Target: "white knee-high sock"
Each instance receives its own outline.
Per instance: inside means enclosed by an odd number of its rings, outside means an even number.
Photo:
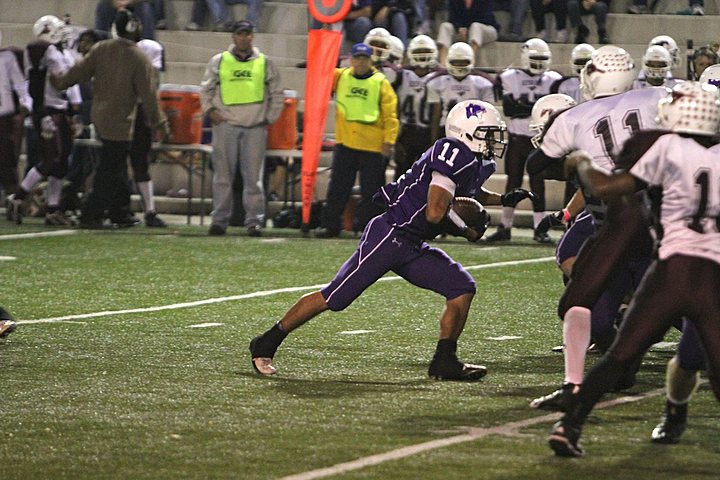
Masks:
[[[694,392],[696,391],[699,384],[699,372],[686,370],[680,367],[677,355],[668,362],[666,370],[666,381],[667,399],[675,405],[682,405],[688,403]]]
[[[43,175],[38,171],[36,167],[33,167],[26,175],[23,180],[21,184],[21,188],[26,192],[30,192],[34,185],[43,178]]]
[[[137,186],[143,201],[144,209],[144,213],[155,212],[154,191],[153,184],[151,180],[150,181],[140,182],[137,183]]]
[[[591,311],[584,307],[575,306],[569,309],[564,316],[563,328],[565,371],[565,383],[581,384],[583,379],[586,353],[591,337]]]
[[[510,228],[513,226],[514,214],[514,207],[503,207],[501,211],[501,222],[502,226],[506,228]]]
[[[546,215],[546,213],[544,212],[533,212],[533,228],[537,228],[538,225]]]
[[[47,198],[47,202],[49,207],[59,207],[60,203],[62,187],[62,179],[50,176],[52,177],[48,177]]]

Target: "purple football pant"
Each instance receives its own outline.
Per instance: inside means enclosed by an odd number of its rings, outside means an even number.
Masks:
[[[366,289],[388,272],[392,271],[416,286],[436,292],[449,300],[468,293],[474,294],[476,290],[474,279],[460,264],[452,259],[442,250],[431,247],[425,242],[409,236],[401,230],[394,228],[383,214],[372,219],[364,230],[357,249],[353,254],[342,266],[332,281],[320,291],[332,311],[342,310],[348,306]]]
[[[562,236],[556,248],[556,263],[559,266],[569,258],[576,257],[585,241],[597,230],[590,214],[585,211],[580,214],[572,225]]]

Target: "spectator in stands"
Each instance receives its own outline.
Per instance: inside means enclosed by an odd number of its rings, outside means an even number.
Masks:
[[[155,35],[155,14],[153,10],[153,5],[147,0],[100,0],[96,6],[95,29],[110,33],[117,11],[125,9],[132,11],[135,16],[140,19],[142,26],[143,38],[154,39]]]
[[[704,46],[695,50],[692,58],[695,80],[699,79],[702,74],[708,66],[720,63],[720,57],[715,50],[714,50],[709,46]]]
[[[437,41],[439,52],[439,63],[444,65],[449,46],[456,42],[464,42],[470,44],[476,54],[482,46],[497,40],[499,27],[492,10],[492,3],[484,0],[448,0],[448,22],[443,22],[440,26]]]
[[[704,0],[689,0],[689,8],[676,13],[680,14],[691,15],[696,15],[700,16],[704,15]],[[632,4],[627,8],[627,13],[634,14],[641,14],[654,13],[648,7],[647,0],[633,0]]]
[[[391,34],[399,38],[405,47],[407,45],[410,25],[413,25],[414,19],[414,6],[412,0],[372,0],[371,8],[372,8],[371,16],[374,26],[387,28]]]
[[[233,44],[225,52],[217,54],[208,63],[201,86],[201,101],[203,110],[212,122],[213,170],[213,212],[209,235],[225,235],[233,205],[232,183],[239,167],[243,180],[243,206],[246,212],[245,225],[249,236],[261,236],[265,218],[265,195],[263,185],[267,132],[267,126],[279,118],[283,108],[284,98],[277,69],[273,62],[253,46],[254,34],[254,25],[246,20],[235,22],[232,29]]]
[[[530,5],[536,32],[535,37],[540,38],[546,41],[550,41],[546,30],[545,15],[548,13],[553,13],[555,20],[556,35],[553,42],[562,43],[568,42],[568,34],[566,29],[567,9],[567,0],[530,0]]]
[[[92,189],[83,206],[80,222],[80,228],[103,228],[102,218],[107,209],[114,224],[121,226],[131,226],[137,222],[128,209],[130,192],[128,188],[127,161],[132,135],[132,128],[137,102],[141,99],[150,124],[161,131],[166,138],[169,134],[167,122],[159,108],[157,93],[152,84],[152,66],[147,58],[136,45],[142,34],[142,24],[129,10],[120,10],[114,23],[118,37],[96,44],[85,57],[62,76],[50,76],[53,87],[61,89],[93,78],[94,99],[91,109],[91,117],[102,143]]]
[[[507,29],[507,33],[502,33],[498,36],[500,41],[511,42],[524,42],[523,29],[523,24],[530,7],[530,0],[496,0],[494,3],[494,10],[506,11],[510,13],[510,20]]]
[[[153,10],[155,22],[155,30],[167,30],[167,25],[165,13],[165,0],[153,0]]]
[[[339,237],[342,227],[342,215],[353,188],[358,171],[360,172],[361,201],[356,210],[356,218],[352,229],[362,231],[369,220],[380,212],[372,200],[373,196],[385,182],[385,173],[388,159],[392,157],[399,126],[397,115],[397,97],[387,78],[372,66],[372,48],[364,43],[357,43],[351,49],[351,68],[337,68],[335,74],[334,89],[336,100],[336,144],[334,149],[330,182],[328,188],[326,205],[322,212],[321,225],[314,231],[317,238]],[[366,92],[359,96],[356,91]]]
[[[206,13],[209,11],[214,22],[213,31],[230,32],[232,28],[233,22],[232,16],[228,6],[243,3],[248,5],[246,19],[256,26],[263,4],[263,0],[194,0],[193,3],[191,17],[191,22],[186,26],[186,30],[195,31],[201,30],[205,19]]]
[[[569,0],[567,4],[568,17],[572,28],[577,30],[575,40],[575,44],[586,43],[589,30],[584,24],[581,17],[592,14],[594,15],[599,37],[598,42],[601,44],[609,44],[610,40],[607,33],[606,22],[610,0]]]

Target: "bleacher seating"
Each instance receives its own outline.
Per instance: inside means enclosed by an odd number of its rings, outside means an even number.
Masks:
[[[608,32],[613,43],[625,47],[639,63],[650,38],[661,33],[673,36],[683,50],[688,38],[692,38],[696,46],[711,43],[719,39],[720,33],[715,27],[718,10],[717,2],[707,2],[705,6],[706,16],[670,15],[666,14],[636,15],[624,14],[630,0],[612,1],[608,24]],[[305,0],[265,1],[254,43],[277,63],[281,74],[284,88],[298,91],[304,97],[305,70],[294,66],[304,60],[307,42],[308,14]],[[162,81],[167,83],[188,84],[200,84],[206,63],[212,55],[227,48],[230,43],[229,34],[206,31],[192,32],[182,30],[190,19],[192,0],[165,0],[168,30],[157,32],[157,39],[166,46],[166,70]],[[69,12],[73,24],[93,26],[96,0],[33,0],[19,3],[15,0],[0,0],[0,28],[3,33],[3,45],[23,45],[31,40],[31,28],[36,19],[45,14],[63,15]],[[481,66],[499,70],[519,61],[519,43],[498,42],[482,47],[479,62]],[[573,44],[553,44],[553,68],[563,73],[568,73],[568,62]],[[156,175],[156,191],[160,193],[183,186],[186,180],[176,173]],[[556,181],[548,189],[548,210],[562,207],[562,185]],[[674,12],[687,7],[687,0],[661,0],[656,9],[660,12]],[[504,187],[503,167],[489,183],[491,189],[502,191]],[[583,19],[590,29],[589,42],[597,42],[597,34],[592,15]],[[246,5],[230,6],[234,19],[244,18]],[[327,180],[327,175],[320,177],[316,197],[323,198]],[[529,14],[524,27],[526,35],[531,35],[534,29]],[[330,135],[333,131],[333,108],[325,128]],[[507,25],[507,12],[497,12],[500,25]],[[683,63],[674,73],[681,78],[685,78],[685,57]],[[553,19],[548,15],[548,28],[551,39],[554,32]],[[527,211],[518,220],[527,223],[530,216]],[[167,165],[155,165],[155,169],[174,168]]]

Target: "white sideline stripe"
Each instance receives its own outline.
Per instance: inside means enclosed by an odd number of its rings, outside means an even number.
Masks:
[[[16,260],[17,258],[13,256],[0,256],[0,261],[9,261]]]
[[[78,314],[42,319],[17,321],[18,324],[35,324],[61,322],[71,320],[129,314],[153,312],[188,308],[217,303],[269,296],[279,294],[312,290],[323,288],[326,284],[313,285],[296,287],[290,287],[272,290],[258,291],[246,294],[208,299],[189,302],[158,306],[132,309],[106,311]],[[527,264],[551,261],[555,261],[555,257],[545,257],[541,258],[530,259],[469,266],[464,268],[474,270]],[[382,277],[379,281],[393,281],[403,279],[398,276]]]
[[[517,436],[519,430],[545,422],[554,422],[560,419],[562,413],[553,413],[530,418],[524,420],[506,423],[498,426],[486,428],[468,428],[468,433],[408,446],[382,453],[365,457],[324,468],[308,471],[280,478],[280,480],[310,480],[328,477],[380,464],[388,461],[397,460],[428,451],[446,447],[475,440],[492,435]],[[635,402],[660,395],[665,392],[664,387],[636,395],[622,397],[597,404],[594,410],[613,407],[618,405]]]
[[[79,230],[56,230],[54,231],[48,231],[29,233],[0,235],[0,240],[10,240],[32,238],[45,237],[64,236],[77,234]]]

